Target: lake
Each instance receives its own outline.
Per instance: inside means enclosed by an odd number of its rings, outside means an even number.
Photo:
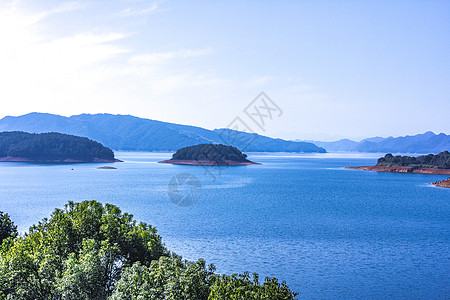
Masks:
[[[263,276],[274,276],[285,281],[294,290],[300,293],[299,299],[391,298],[398,299],[450,299],[450,189],[432,187],[427,183],[447,178],[441,175],[395,174],[343,169],[343,166],[374,165],[380,154],[249,154],[250,159],[264,164],[224,168],[159,164],[155,162],[172,157],[170,153],[117,152],[115,156],[125,162],[110,164],[50,165],[0,162],[0,211],[7,212],[22,231],[47,216],[57,207],[62,207],[66,202],[92,199],[117,205],[125,212],[132,213],[136,219],[155,226],[169,249],[189,260],[201,258],[215,265],[220,273],[256,272]],[[118,170],[100,170],[96,167],[113,164]]]

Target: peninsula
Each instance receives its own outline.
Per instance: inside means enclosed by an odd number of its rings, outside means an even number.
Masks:
[[[450,154],[447,150],[436,155],[432,154],[417,157],[403,156],[394,156],[390,153],[379,159],[376,165],[372,166],[346,167],[348,169],[354,169],[384,172],[407,173],[442,175],[450,175]]]
[[[120,160],[115,159],[113,151],[99,143],[84,137],[70,135],[58,133],[47,133],[35,134],[24,132],[17,131],[13,132],[0,132],[0,162],[22,162],[45,163],[82,163],[93,162],[97,163],[114,162],[119,162]]]
[[[161,161],[158,163],[166,163],[184,165],[222,166],[256,165],[260,165],[260,163],[253,162],[247,159],[247,155],[243,153],[235,147],[218,144],[201,144],[199,145],[191,146],[182,148],[176,151],[172,158],[168,160]]]

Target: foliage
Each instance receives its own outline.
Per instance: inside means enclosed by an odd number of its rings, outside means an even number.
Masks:
[[[4,213],[0,211],[0,244],[1,244],[3,240],[9,237],[15,237],[17,234],[17,227],[11,220],[8,214]]]
[[[214,279],[214,268],[211,266],[207,269],[203,260],[199,260],[196,262],[187,262],[174,255],[170,257],[161,257],[158,261],[154,261],[150,267],[142,265],[138,262],[124,272],[123,276],[119,281],[111,299],[115,300],[124,299],[160,299],[169,300],[188,299],[195,300],[208,299],[210,292],[210,287]]]
[[[103,205],[95,201],[85,201],[80,203],[69,202],[63,209],[56,209],[50,217],[31,227],[27,234],[6,239],[0,249],[0,299],[132,299],[160,299],[169,300],[189,299],[196,300],[219,299],[294,299],[295,295],[284,283],[279,284],[275,278],[267,278],[263,284],[259,284],[257,275],[250,281],[248,274],[227,276],[214,274],[214,265],[207,266],[204,260],[189,262],[174,254],[170,254],[163,245],[154,228],[144,223],[137,223],[130,214],[123,213],[116,206],[108,204]]]
[[[257,300],[268,299],[266,300],[275,299],[284,300],[295,299],[296,293],[291,291],[284,281],[280,284],[276,278],[271,278],[267,277],[262,285],[260,285],[258,275],[253,273],[253,280],[251,280],[249,275],[247,272],[243,274],[234,274],[231,276],[223,275],[219,277],[211,288],[211,292],[208,300],[230,299],[231,300]]]
[[[114,160],[114,154],[112,150],[103,146],[103,145],[87,138],[58,133],[50,133],[32,134],[24,132],[0,132],[0,157],[19,157],[39,161],[51,161],[68,159],[86,161],[92,161],[97,158],[99,159]]]
[[[446,169],[450,169],[450,154],[447,150],[436,155],[432,154],[417,157],[403,156],[394,156],[390,153],[386,155],[378,160],[377,166],[408,166],[416,168],[431,168]]]
[[[208,161],[213,161],[220,164],[225,162],[226,160],[238,162],[248,162],[246,153],[245,155],[235,147],[218,144],[202,144],[194,146],[186,147],[178,150],[173,156],[172,159],[177,160],[185,160]]]
[[[30,232],[23,237],[18,237],[11,243],[2,247],[0,261],[0,291],[14,299],[90,299],[94,296],[103,299],[112,292],[114,286],[124,268],[131,266],[138,261],[142,264],[149,266],[152,261],[168,254],[154,228],[144,223],[137,223],[130,214],[122,213],[119,208],[109,204],[103,205],[95,201],[85,201],[81,203],[68,202],[64,209],[56,209],[49,220],[45,219],[37,225],[30,228]]]

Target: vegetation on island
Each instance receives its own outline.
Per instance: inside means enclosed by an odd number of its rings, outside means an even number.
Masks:
[[[218,144],[201,144],[199,145],[191,146],[182,148],[178,150],[173,155],[172,160],[184,160],[207,161],[212,161],[218,164],[223,164],[227,161],[240,162],[251,162],[247,159],[247,155],[243,153],[235,147]]]
[[[417,157],[403,156],[394,156],[390,153],[379,159],[378,158],[377,166],[385,166],[389,167],[394,166],[405,166],[415,168],[427,168],[446,169],[450,169],[450,154],[447,150],[436,155],[432,154]]]
[[[203,259],[193,262],[187,261],[166,249],[155,228],[145,223],[137,223],[131,214],[124,213],[116,206],[109,204],[104,205],[93,200],[79,203],[70,202],[61,209],[56,209],[49,219],[45,219],[30,228],[28,233],[17,236],[15,227],[7,216],[0,218],[1,226],[6,223],[6,229],[0,249],[0,299],[157,299],[174,300],[187,299],[193,300],[240,299],[295,299],[296,293],[292,292],[284,282],[280,283],[274,278],[267,278],[261,284],[255,273],[252,280],[248,273],[229,275],[217,275],[213,265],[207,266]]]
[[[90,162],[98,160],[110,161],[114,161],[114,154],[112,150],[97,142],[91,140],[87,138],[58,133],[48,133],[34,134],[18,131],[14,132],[0,132],[0,158],[8,157],[25,159],[29,161],[44,162],[62,162],[69,160],[84,162]]]

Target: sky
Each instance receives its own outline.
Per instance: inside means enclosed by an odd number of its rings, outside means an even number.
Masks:
[[[0,118],[9,115],[15,116],[33,112],[53,113],[67,116],[84,113],[129,114],[146,118],[213,129],[227,127],[238,117],[245,122],[250,130],[270,136],[291,139],[336,140],[343,137],[357,139],[374,136],[399,136],[429,131],[450,133],[450,1],[263,1],[196,1],[96,0],[90,1],[0,0]],[[252,101],[263,91],[280,110],[266,119],[264,127],[259,127],[243,110],[259,103]]]

